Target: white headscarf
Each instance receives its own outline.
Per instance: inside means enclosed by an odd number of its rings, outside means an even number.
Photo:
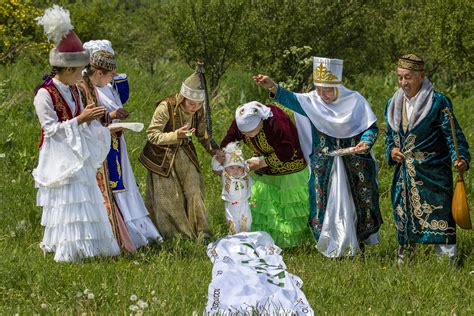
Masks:
[[[255,129],[261,121],[273,116],[270,107],[256,101],[251,102],[247,103],[240,106],[236,109],[235,116],[236,122],[238,127],[241,132],[249,132]]]
[[[358,135],[367,129],[376,122],[376,117],[366,99],[356,91],[350,90],[341,85],[336,89],[339,89],[339,95],[335,101],[329,104],[325,103],[315,90],[308,93],[300,94],[296,94],[297,99],[311,122],[319,131],[329,136],[336,138],[349,138]]]
[[[100,50],[108,51],[109,52],[115,55],[115,53],[112,47],[112,43],[108,40],[92,40],[83,44],[84,49],[88,50],[91,56],[96,52]]]

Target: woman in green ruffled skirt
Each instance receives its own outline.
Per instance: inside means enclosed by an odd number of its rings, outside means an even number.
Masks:
[[[295,125],[286,112],[273,105],[264,105],[254,101],[238,107],[235,114],[235,118],[220,146],[224,147],[229,143],[235,141],[242,141],[252,150],[256,157],[248,160],[249,168],[255,172],[252,176],[254,183],[250,200],[252,217],[252,231],[266,231],[271,235],[278,246],[285,248],[296,246],[312,239],[310,229],[308,225],[309,211],[309,199],[308,188],[309,172],[301,150]]]

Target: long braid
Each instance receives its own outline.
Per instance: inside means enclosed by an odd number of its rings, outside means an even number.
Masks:
[[[44,83],[49,81],[53,78],[65,68],[61,67],[53,66],[50,73],[48,74],[44,74],[42,78],[42,82],[36,86],[34,90],[34,94],[36,95],[38,91],[42,86]]]

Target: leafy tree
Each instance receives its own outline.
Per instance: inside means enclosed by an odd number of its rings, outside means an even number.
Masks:
[[[237,0],[233,1],[219,0],[184,0],[170,3],[166,11],[166,24],[176,44],[178,52],[187,63],[192,67],[199,58],[205,63],[210,89],[214,94],[221,78],[230,65],[240,60],[244,53],[242,43],[247,30],[244,26],[246,13],[249,7],[245,5],[247,1]]]
[[[12,61],[24,52],[28,52],[33,57],[46,57],[51,46],[46,42],[46,38],[42,31],[37,25],[34,19],[42,14],[42,11],[32,5],[30,1],[6,0],[0,0],[0,63]]]

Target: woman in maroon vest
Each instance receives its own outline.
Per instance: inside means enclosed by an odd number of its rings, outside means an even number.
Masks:
[[[272,236],[278,246],[286,248],[299,245],[306,240],[310,240],[311,236],[308,225],[309,209],[309,199],[307,187],[307,182],[309,178],[309,171],[306,165],[300,145],[295,124],[284,111],[273,105],[264,105],[255,101],[242,105],[236,109],[235,118],[221,144],[221,148],[234,141],[243,141],[259,158],[248,160],[250,169],[256,171],[252,177],[255,182],[252,188],[251,208],[252,216],[252,231],[266,231]]]
[[[105,158],[110,146],[110,131],[95,120],[104,115],[106,109],[90,105],[84,108],[76,83],[81,79],[81,70],[89,61],[89,53],[83,49],[81,41],[72,30],[68,12],[56,5],[46,11],[44,16],[39,19],[39,24],[43,25],[49,38],[55,41],[56,47],[51,50],[49,60],[54,72],[38,87],[34,101],[35,109],[41,125],[41,139],[38,165],[33,174],[38,191],[37,196],[37,205],[43,208],[41,223],[45,228],[44,238],[40,245],[44,252],[55,252],[55,261],[79,262],[87,257],[117,255],[120,251],[117,243],[113,236],[111,228],[103,202],[102,196],[96,181],[96,170]]]

